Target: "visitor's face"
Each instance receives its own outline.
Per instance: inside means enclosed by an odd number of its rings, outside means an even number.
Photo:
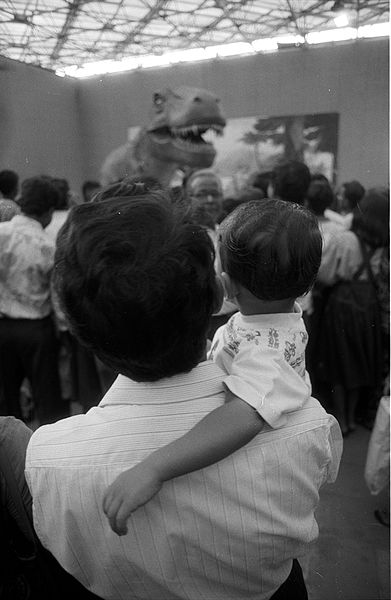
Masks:
[[[222,200],[222,192],[218,180],[210,175],[206,176],[202,175],[194,178],[190,185],[189,192],[188,192],[194,220],[199,224],[210,228],[214,228],[217,222],[221,212]]]
[[[338,207],[341,212],[345,212],[349,211],[349,204],[345,196],[345,188],[342,184],[337,191],[337,195],[336,193],[337,199]]]

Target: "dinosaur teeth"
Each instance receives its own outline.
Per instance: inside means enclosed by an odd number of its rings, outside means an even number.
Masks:
[[[186,138],[191,135],[199,137],[206,132],[211,130],[218,135],[222,135],[223,130],[223,126],[216,124],[194,124],[184,127],[173,127],[171,130],[173,135],[177,137]]]

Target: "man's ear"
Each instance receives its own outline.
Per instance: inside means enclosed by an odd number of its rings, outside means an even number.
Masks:
[[[220,276],[221,278],[224,289],[224,294],[226,299],[233,301],[238,294],[240,292],[236,283],[226,272],[222,272]]]

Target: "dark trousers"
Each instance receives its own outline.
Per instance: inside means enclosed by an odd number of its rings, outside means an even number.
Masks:
[[[290,574],[287,579],[271,597],[270,600],[308,600],[308,594],[301,567],[298,561],[294,559]]]
[[[32,501],[24,474],[26,450],[32,431],[20,421],[12,417],[0,417],[0,565],[0,598],[6,600],[68,600],[73,597],[83,600],[100,600],[97,596],[91,593],[61,567],[51,554],[41,544],[33,528]]]
[[[25,376],[30,382],[36,414],[40,424],[49,423],[69,414],[69,409],[62,400],[58,369],[58,345],[53,322],[50,316],[43,319],[0,319],[0,414],[14,416],[21,419],[20,394],[20,387]]]

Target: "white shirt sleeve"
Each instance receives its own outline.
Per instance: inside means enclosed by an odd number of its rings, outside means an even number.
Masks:
[[[253,407],[266,422],[273,428],[279,428],[287,422],[287,414],[300,408],[311,394],[311,388],[308,376],[303,378],[297,373],[292,368],[278,350],[261,348],[254,344],[240,345],[237,352],[224,345],[223,334],[224,326],[216,332],[211,348],[210,357],[228,374],[223,383],[232,393]]]

